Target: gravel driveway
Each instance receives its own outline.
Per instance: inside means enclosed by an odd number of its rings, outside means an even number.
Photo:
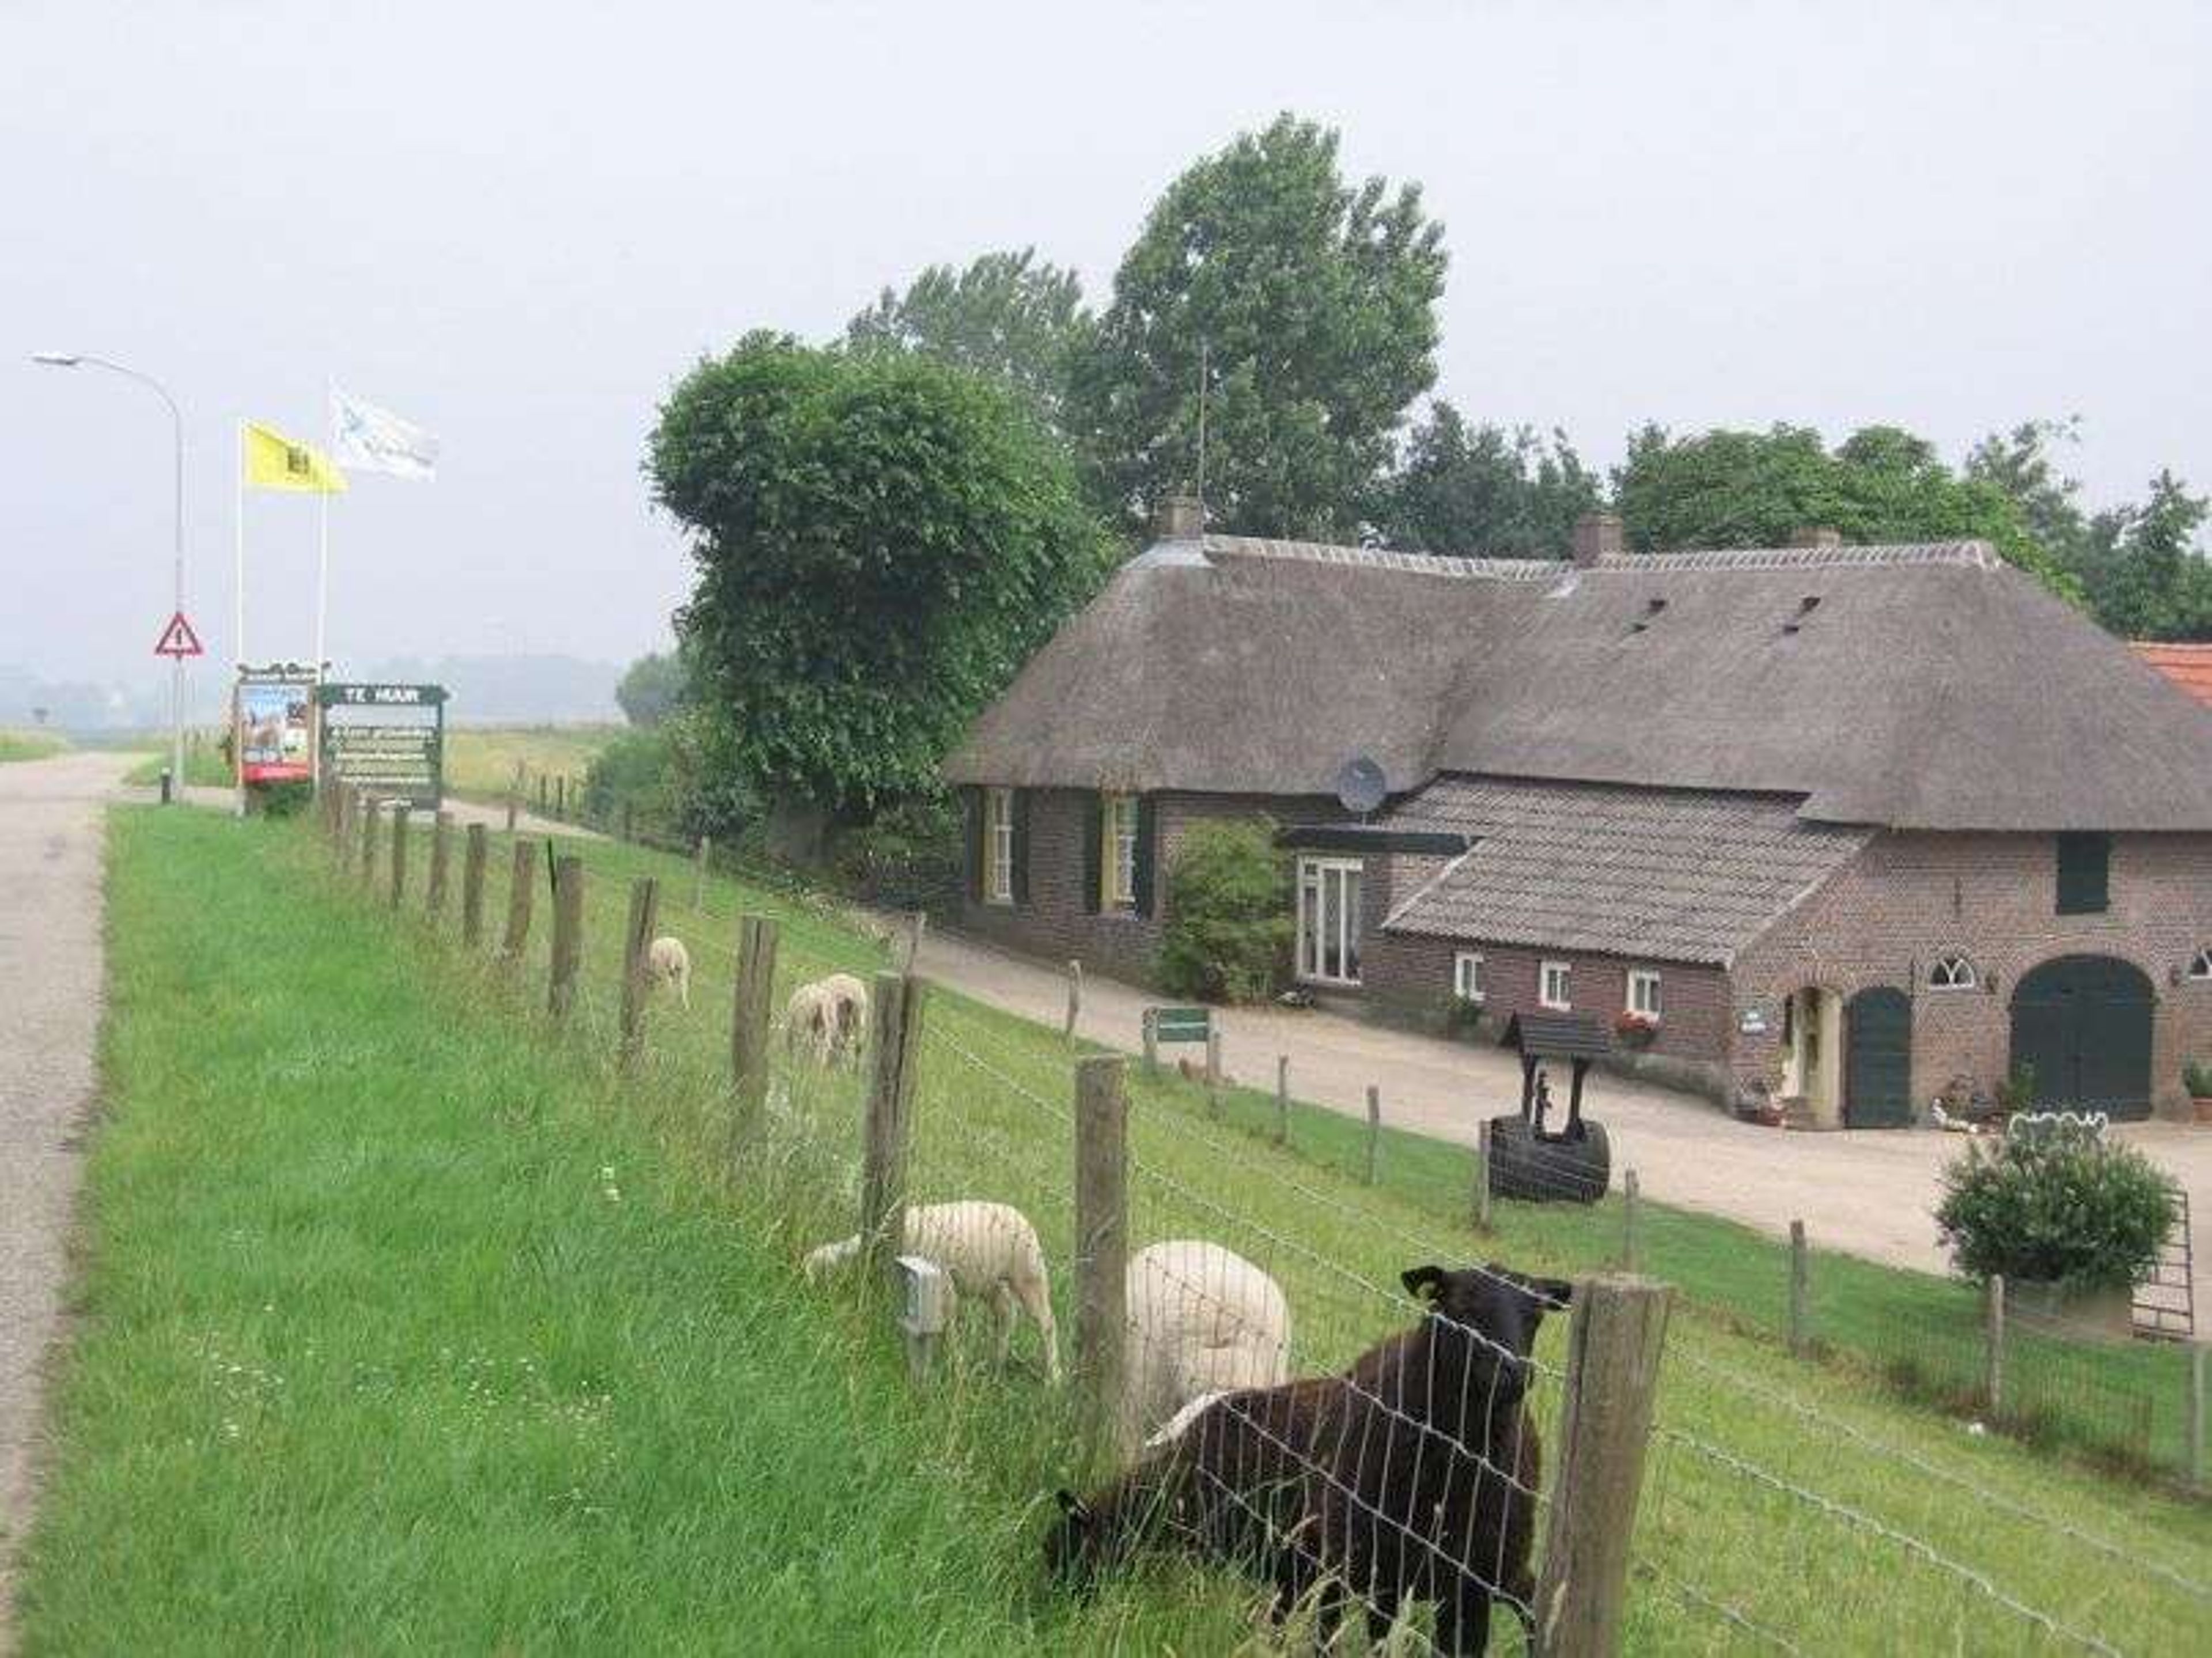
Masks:
[[[103,807],[135,756],[70,754],[40,762],[0,764],[0,1651],[9,1650],[13,1558],[27,1527],[39,1461],[41,1397],[50,1349],[60,1332],[67,1234],[81,1171],[82,1139],[94,1098],[95,1046],[103,988],[101,875]]]

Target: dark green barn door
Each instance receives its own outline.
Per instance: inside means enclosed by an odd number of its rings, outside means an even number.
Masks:
[[[2050,1108],[2107,1111],[2117,1118],[2139,1119],[2150,1115],[2154,993],[2148,979],[2130,964],[2107,957],[2078,956],[2057,958],[2038,967],[2021,979],[2012,1000],[2011,1067],[2033,1066],[2036,1103]]]
[[[1902,990],[1882,986],[1857,993],[1846,1004],[1844,1121],[1848,1128],[1909,1127],[1912,1121],[1911,1092],[1911,1001]]]

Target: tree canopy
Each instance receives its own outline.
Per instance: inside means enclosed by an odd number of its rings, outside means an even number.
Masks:
[[[672,653],[652,653],[632,662],[617,685],[614,697],[630,726],[645,729],[658,726],[672,713],[684,692],[685,673],[679,658]]]
[[[1452,404],[1438,398],[1409,436],[1401,463],[1382,489],[1374,527],[1383,544],[1407,550],[1520,557],[1562,557],[1571,550],[1575,519],[1601,502],[1601,478],[1585,466],[1565,434],[1554,431],[1547,443],[1526,427],[1509,431],[1491,423],[1470,424]]]
[[[661,407],[647,465],[659,501],[690,530],[698,580],[677,622],[696,695],[726,728],[725,753],[766,790],[847,816],[864,815],[884,799],[933,786],[938,764],[976,714],[1103,576],[1107,542],[1060,448],[1002,385],[915,354],[824,351],[763,333],[692,370]]]
[[[1110,304],[1076,358],[1067,407],[1070,428],[1108,510],[1130,515],[1197,480],[1201,349],[1207,369],[1206,495],[1218,520],[1251,534],[1349,537],[1367,517],[1408,406],[1432,384],[1445,259],[1441,227],[1425,217],[1417,185],[1392,189],[1379,177],[1348,187],[1339,171],[1337,133],[1287,114],[1194,164],[1168,187],[1116,272]]]
[[[889,349],[917,351],[963,368],[1000,378],[1016,388],[1042,418],[1059,424],[1073,353],[1091,323],[1075,272],[1036,258],[1034,249],[984,253],[959,271],[948,264],[929,265],[901,293],[885,286],[876,302],[850,320],[844,340],[854,349]]]

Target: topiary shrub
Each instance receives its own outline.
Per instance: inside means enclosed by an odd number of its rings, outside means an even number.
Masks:
[[[1273,846],[1271,826],[1261,822],[1227,821],[1194,823],[1184,833],[1167,878],[1167,917],[1158,957],[1160,981],[1172,993],[1231,1003],[1263,1000],[1287,979],[1294,926],[1290,911],[1291,882],[1287,862]]]
[[[2139,1150],[2106,1139],[2088,1125],[2055,1121],[2017,1127],[1991,1148],[1978,1142],[1942,1171],[1943,1196],[1935,1213],[1939,1230],[1959,1271],[1978,1279],[2002,1273],[2008,1281],[2057,1283],[2069,1291],[2123,1290],[2140,1280],[2153,1266],[2171,1221],[2170,1181]]]

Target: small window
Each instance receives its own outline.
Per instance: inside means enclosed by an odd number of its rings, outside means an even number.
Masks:
[[[1972,962],[1963,955],[1941,957],[1931,968],[1929,977],[1929,987],[1940,990],[1972,990],[1978,986],[1978,975]]]
[[[2062,833],[2057,836],[2057,912],[2061,914],[2104,914],[2109,907],[2110,835],[2100,833]]]
[[[1453,967],[1453,990],[1457,1000],[1480,1005],[1485,999],[1483,980],[1484,957],[1478,952],[1459,951],[1455,954]]]
[[[1133,794],[1103,796],[1103,855],[1101,859],[1101,907],[1107,909],[1134,908],[1138,837],[1139,799]]]
[[[984,890],[987,902],[999,905],[1010,905],[1013,902],[1014,820],[1012,790],[996,787],[985,792],[984,855],[986,863]]]
[[[1661,976],[1658,971],[1652,969],[1632,969],[1627,975],[1626,1011],[1656,1023],[1662,1016]]]
[[[2203,981],[2212,981],[2212,946],[2198,952],[2191,963],[2188,969],[2188,976],[2191,980]]]
[[[1539,1002],[1543,1008],[1554,1011],[1570,1011],[1571,1007],[1571,964],[1563,962],[1547,961],[1540,963]]]

